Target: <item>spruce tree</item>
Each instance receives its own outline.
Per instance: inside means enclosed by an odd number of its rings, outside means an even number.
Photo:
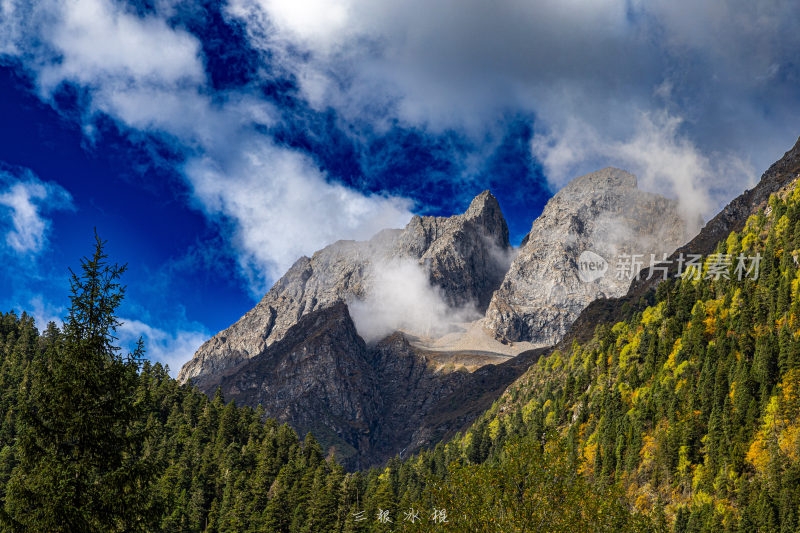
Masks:
[[[81,274],[71,273],[71,303],[61,339],[51,339],[46,348],[33,358],[21,403],[18,442],[19,464],[12,475],[7,494],[8,530],[60,532],[150,530],[146,517],[156,514],[147,512],[148,486],[154,472],[143,453],[141,425],[136,423],[143,414],[135,399],[139,364],[143,351],[141,343],[133,353],[123,357],[115,343],[115,332],[119,322],[115,313],[123,298],[124,288],[119,281],[126,267],[108,263],[103,243],[96,235],[95,253],[81,260]]]

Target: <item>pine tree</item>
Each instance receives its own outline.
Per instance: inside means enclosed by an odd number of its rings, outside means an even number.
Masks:
[[[71,303],[62,338],[51,339],[46,348],[30,361],[30,376],[20,410],[21,424],[18,443],[19,463],[9,484],[7,499],[10,529],[34,531],[134,531],[152,529],[146,518],[157,514],[147,512],[148,488],[154,472],[140,445],[144,437],[136,423],[143,415],[135,399],[139,364],[143,351],[141,341],[135,352],[124,358],[114,343],[118,320],[115,313],[123,298],[124,288],[119,281],[126,267],[108,263],[103,242],[97,237],[93,256],[81,260],[81,275],[71,272]]]

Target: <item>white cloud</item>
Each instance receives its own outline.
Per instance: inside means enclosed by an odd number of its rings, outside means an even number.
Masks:
[[[362,121],[379,130],[396,120],[432,131],[456,130],[472,135],[478,147],[504,112],[535,114],[535,154],[544,161],[552,183],[559,184],[582,171],[613,163],[639,174],[643,186],[681,198],[686,211],[709,213],[751,183],[755,169],[765,169],[797,136],[795,116],[800,112],[794,61],[800,40],[796,2],[657,0],[653,2],[552,0],[374,2],[370,0],[229,0],[226,15],[245,25],[252,45],[263,51],[270,70],[295,75],[302,96],[318,109],[333,107],[343,120]],[[140,16],[109,0],[42,1],[0,0],[0,52],[22,62],[32,73],[45,100],[64,81],[80,85],[88,94],[87,122],[93,113],[106,113],[128,128],[164,134],[181,142],[188,159],[184,167],[197,207],[232,229],[231,236],[255,293],[296,258],[338,238],[362,238],[383,226],[401,226],[409,217],[409,204],[401,199],[366,195],[329,182],[308,158],[273,142],[253,125],[273,125],[280,115],[248,90],[210,96],[199,40],[186,31],[165,21],[164,14]]]
[[[701,216],[708,217],[718,211],[731,192],[731,186],[752,186],[756,173],[750,164],[732,153],[718,158],[705,154],[680,133],[682,120],[665,112],[655,113],[641,112],[632,127],[630,137],[619,140],[603,137],[592,125],[577,118],[566,120],[563,128],[533,137],[532,148],[535,155],[543,164],[554,189],[560,188],[572,178],[605,166],[615,166],[627,169],[638,176],[640,188],[678,199],[684,217],[691,225]]]
[[[211,336],[204,329],[180,330],[169,332],[157,328],[137,320],[121,318],[121,325],[116,329],[120,345],[127,350],[132,350],[140,337],[144,343],[146,357],[152,361],[168,365],[171,376],[175,377],[183,364],[190,360],[201,344]]]
[[[54,305],[49,302],[41,295],[34,295],[29,299],[28,304],[24,307],[28,313],[33,316],[37,327],[40,332],[44,332],[50,322],[55,323],[60,329],[62,326],[62,318],[66,311],[64,307]]]
[[[48,64],[41,70],[40,81],[46,90],[66,79],[77,81],[88,86],[94,85],[98,79],[113,78],[122,82],[137,82],[174,84],[185,80],[197,82],[205,79],[202,63],[198,60],[199,44],[190,34],[170,28],[165,21],[155,17],[142,18],[120,10],[104,0],[67,0],[53,5],[58,22],[51,27],[53,34],[46,36],[61,57],[61,61]]]
[[[800,47],[800,35],[793,29],[800,20],[800,4],[789,2],[658,0],[652,2],[604,1],[504,0],[499,2],[410,0],[399,4],[352,0],[323,3],[316,0],[230,0],[229,15],[245,22],[253,44],[269,52],[282,67],[296,74],[304,95],[317,107],[331,106],[350,119],[379,122],[393,118],[438,132],[455,127],[480,139],[503,112],[522,110],[536,115],[535,130],[551,142],[536,144],[535,154],[546,158],[552,169],[560,157],[589,163],[616,158],[640,173],[645,184],[670,179],[658,189],[679,197],[688,211],[709,213],[751,184],[756,169],[763,170],[797,139],[796,115],[800,112],[795,58]],[[565,141],[580,138],[590,141],[588,145]],[[563,176],[550,176],[552,183],[563,183]],[[676,167],[657,170],[659,163]],[[296,49],[309,52],[299,59]],[[588,130],[575,136],[574,128]],[[558,153],[543,151],[551,145]],[[555,138],[570,132],[558,143]]]
[[[485,129],[498,113],[520,107],[531,109],[543,85],[545,91],[561,90],[552,83],[561,79],[593,83],[601,67],[609,70],[604,76],[628,76],[639,70],[647,71],[647,64],[637,50],[627,47],[627,5],[620,0],[605,0],[601,2],[507,0],[488,4],[479,0],[429,2],[424,0],[411,0],[402,4],[352,0],[324,3],[313,0],[231,0],[228,13],[246,23],[253,44],[269,52],[281,66],[297,74],[304,92],[348,115],[362,117],[367,113],[393,112],[406,121],[436,129],[465,126]],[[625,52],[627,61],[606,61],[605,54]],[[300,61],[292,53],[298,48],[311,52]]]
[[[210,213],[229,216],[238,221],[234,234],[234,244],[242,252],[240,261],[246,272],[250,273],[255,293],[263,293],[263,272],[274,278],[281,275],[299,256],[321,248],[343,237],[361,240],[369,238],[381,228],[404,226],[410,218],[408,201],[376,195],[366,196],[340,185],[327,183],[323,174],[316,169],[308,159],[297,153],[277,148],[261,139],[243,138],[240,145],[244,153],[239,157],[232,157],[223,162],[209,158],[195,158],[186,165],[186,172],[193,184],[195,196]],[[268,184],[263,183],[266,176],[270,178]]]
[[[293,34],[297,38],[320,47],[329,47],[337,42],[343,33],[356,22],[358,15],[354,10],[353,2],[346,0],[304,0],[296,1],[274,0],[264,0],[262,4],[270,14],[276,26]]]
[[[354,300],[349,303],[349,310],[360,336],[368,342],[378,341],[394,331],[402,330],[429,337],[439,337],[450,332],[454,325],[475,320],[481,316],[474,307],[451,308],[444,300],[439,290],[431,285],[427,273],[417,261],[396,259],[372,265],[374,275],[370,281],[371,285],[368,296],[362,300]]]
[[[29,172],[22,172],[20,177],[0,171],[0,229],[5,230],[5,244],[19,255],[34,255],[42,251],[46,244],[51,221],[43,216],[44,212],[61,209],[72,209],[72,203],[70,194],[57,184],[50,182],[42,182]]]
[[[325,176],[303,154],[274,144],[269,137],[257,131],[256,125],[273,125],[277,115],[272,107],[248,92],[233,92],[211,100],[197,39],[185,31],[172,28],[156,16],[139,17],[106,0],[72,0],[66,3],[44,2],[32,7],[23,2],[10,3],[13,16],[0,23],[0,30],[17,39],[3,50],[15,49],[27,68],[34,73],[43,97],[48,100],[61,82],[76,83],[88,91],[90,113],[104,113],[133,130],[164,134],[177,141],[186,153],[185,176],[194,192],[194,204],[226,228],[232,227],[232,236],[244,272],[251,280],[251,288],[256,295],[303,254],[308,254],[330,242],[341,238],[366,238],[383,227],[404,225],[411,216],[407,200],[363,194],[325,180]]]

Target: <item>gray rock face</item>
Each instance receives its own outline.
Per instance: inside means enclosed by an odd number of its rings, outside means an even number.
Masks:
[[[643,267],[649,266],[651,253],[658,260],[688,240],[687,226],[679,214],[676,202],[638,189],[635,176],[619,169],[607,168],[572,180],[548,202],[541,216],[536,220],[498,290],[494,293],[483,323],[502,341],[529,341],[536,344],[549,345],[558,342],[583,309],[595,299],[620,296],[626,293],[633,278],[634,262],[640,262]]]
[[[184,365],[177,378],[183,383],[189,379],[200,386],[229,369],[263,352],[269,346],[280,339],[306,314],[345,301],[362,298],[369,292],[374,266],[378,263],[395,259],[410,259],[419,263],[426,271],[432,285],[440,288],[444,300],[453,306],[474,302],[481,311],[486,308],[493,292],[500,285],[508,265],[504,261],[509,249],[507,226],[496,199],[487,191],[475,198],[464,214],[448,217],[413,217],[404,230],[384,230],[368,241],[339,241],[317,252],[311,258],[301,257],[255,307],[234,324],[202,345],[192,360]]]
[[[800,178],[800,137],[794,146],[764,172],[754,188],[744,191],[708,222],[694,238],[673,252],[669,259],[671,261],[670,276],[677,275],[677,259],[680,253],[708,255],[713,252],[719,242],[727,238],[732,231],[741,231],[749,217],[765,207],[771,194],[784,190]],[[630,310],[642,310],[637,303],[656,287],[661,278],[654,276],[650,280],[644,275],[632,283],[627,293],[618,298],[610,298],[606,300],[596,300],[585,309],[573,324],[568,333],[555,348],[563,350],[569,348],[573,342],[586,343],[594,334],[596,326],[601,323],[613,323],[626,319]]]
[[[442,354],[412,344],[409,337],[399,331],[368,347],[356,330],[346,303],[366,299],[379,284],[381,267],[399,259],[416,263],[447,304],[454,308],[469,304],[488,314],[486,321],[503,339],[547,341],[560,335],[579,311],[600,293],[613,295],[626,289],[611,273],[589,284],[578,280],[576,266],[580,252],[590,249],[610,261],[610,254],[632,249],[648,235],[674,249],[683,236],[672,223],[679,219],[673,202],[637,190],[634,176],[612,168],[574,180],[549,202],[509,271],[508,229],[496,199],[487,191],[475,198],[464,214],[448,217],[414,217],[403,230],[383,230],[367,242],[339,241],[308,257],[300,258],[249,313],[205,343],[182,369],[178,379],[191,382],[210,395],[219,385],[227,398],[250,406],[263,405],[267,415],[291,424],[300,434],[310,431],[352,469],[377,464],[402,451],[411,452],[461,428],[490,403],[537,355],[530,353],[499,364],[487,364],[470,373],[463,368],[456,370],[447,361],[468,360],[471,346]]]
[[[438,401],[469,380],[471,375],[465,371],[447,373],[436,371],[425,353],[415,350],[401,333],[396,333],[369,348],[358,335],[345,303],[337,303],[305,315],[278,340],[260,354],[203,382],[201,390],[211,395],[219,385],[226,399],[247,405],[261,405],[269,416],[290,424],[302,435],[310,430],[326,449],[334,448],[338,458],[351,468],[361,468],[379,463],[405,449],[415,449],[428,442],[415,433]]]
[[[442,289],[447,304],[457,306],[474,302],[481,311],[486,308],[493,292],[499,285],[508,267],[506,261],[509,244],[508,228],[497,201],[489,191],[485,191],[475,198],[464,214],[450,217],[415,217],[399,235],[391,248],[391,257],[418,257],[428,272],[432,284]]]

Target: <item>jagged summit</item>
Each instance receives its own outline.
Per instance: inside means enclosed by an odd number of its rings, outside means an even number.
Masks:
[[[250,405],[265,404],[268,416],[275,416],[336,446],[352,466],[375,465],[405,449],[409,453],[464,428],[547,348],[519,352],[522,340],[541,345],[567,341],[578,332],[592,332],[606,308],[618,309],[648,288],[616,276],[616,254],[667,254],[688,240],[687,227],[679,216],[676,202],[638,189],[635,176],[621,169],[608,168],[576,178],[550,200],[509,268],[496,259],[509,256],[508,229],[496,199],[487,190],[474,198],[463,214],[446,217],[415,216],[404,229],[383,230],[368,241],[340,241],[296,262],[260,302],[235,324],[205,343],[178,376],[209,392],[219,383],[228,397]],[[412,262],[450,305],[471,302],[486,315],[480,321],[465,324],[467,335],[455,333],[425,339],[400,331],[365,344],[355,312],[357,302],[374,292],[376,268],[383,262],[399,261]],[[797,145],[767,171],[759,184],[732,202],[691,243],[694,253],[711,250],[720,237],[741,225],[768,197],[800,174],[800,139]],[[609,264],[601,277],[585,280],[577,272],[582,252],[591,252]],[[486,333],[507,344],[508,353],[501,357],[483,357],[496,344]],[[456,372],[448,361],[468,360],[476,363]],[[389,299],[378,301],[379,306],[392,307]],[[632,287],[625,300],[612,297],[624,295]]]
[[[419,264],[447,304],[457,306],[472,304],[482,311],[487,307],[492,294],[499,285],[508,267],[503,258],[510,247],[508,240],[508,228],[496,199],[488,190],[474,198],[465,213],[448,217],[414,216],[403,230],[382,230],[368,241],[339,241],[316,252],[310,257],[302,256],[274,285],[259,303],[238,321],[206,342],[181,370],[178,379],[182,381],[192,379],[199,384],[261,353],[270,345],[283,337],[287,330],[306,314],[341,302],[362,299],[369,295],[376,269],[389,262],[410,261]]]
[[[625,254],[638,254],[645,258],[669,253],[689,239],[688,228],[679,213],[677,202],[638,189],[635,175],[620,169],[610,167],[574,179],[547,203],[541,216],[535,220],[501,286],[493,296],[486,314],[485,325],[498,339],[508,342],[526,341],[539,345],[549,345],[558,341],[583,309],[595,299],[623,295],[633,279],[627,275],[619,276],[616,270],[617,259]],[[579,277],[579,258],[583,252],[591,252],[605,263],[605,273],[589,282]]]
[[[471,202],[468,208],[464,214],[467,217],[473,217],[482,215],[486,213],[494,214],[500,211],[500,205],[496,198],[489,190],[485,190],[474,198]]]
[[[590,248],[607,256],[617,250],[631,250],[647,235],[656,235],[659,243],[673,248],[683,242],[684,234],[675,230],[678,218],[674,202],[636,189],[636,177],[622,170],[609,168],[577,178],[549,201],[541,217],[533,224],[526,244],[512,264],[508,227],[497,199],[487,190],[476,196],[464,212],[450,217],[414,216],[405,228],[380,231],[368,241],[340,240],[310,255],[299,258],[253,309],[231,326],[206,342],[180,371],[179,381],[191,380],[207,393],[222,384],[227,396],[254,405],[261,402],[269,413],[304,430],[312,427],[316,433],[325,433],[342,447],[354,446],[358,457],[375,459],[398,453],[395,443],[411,440],[421,445],[425,439],[412,434],[439,401],[466,380],[462,372],[440,371],[442,361],[464,359],[498,363],[510,358],[505,353],[493,358],[478,346],[464,346],[459,337],[458,350],[438,353],[451,345],[431,337],[425,345],[375,340],[365,345],[350,319],[376,294],[381,295],[368,312],[380,313],[396,305],[397,291],[384,293],[386,265],[412,264],[452,312],[470,307],[486,318],[465,327],[474,334],[482,327],[501,340],[513,343],[513,354],[528,345],[518,341],[550,342],[559,338],[581,310],[598,296],[619,294],[628,287],[613,279],[585,285],[574,274],[579,252]],[[390,397],[377,412],[370,405],[378,394]],[[404,285],[404,276],[389,279],[390,288]],[[506,369],[502,383],[518,371]],[[397,325],[411,336],[415,330]],[[483,338],[479,335],[465,335],[464,339]]]

